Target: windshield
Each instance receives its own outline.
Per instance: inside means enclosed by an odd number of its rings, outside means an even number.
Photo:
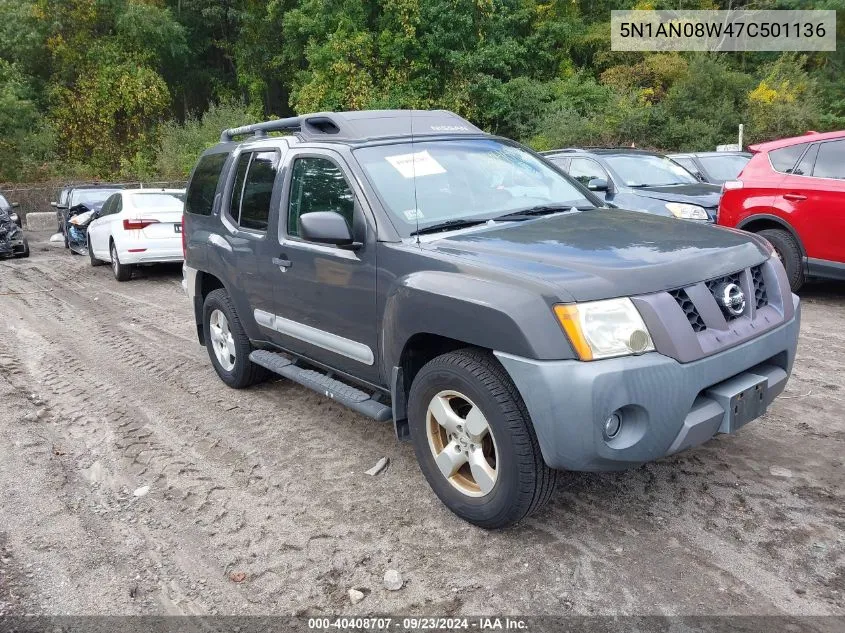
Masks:
[[[725,181],[735,179],[750,160],[750,156],[738,155],[726,155],[722,156],[700,156],[699,160],[707,173],[712,180]]]
[[[697,183],[697,179],[685,169],[667,157],[647,154],[622,154],[618,155],[604,155],[605,160],[618,175],[627,187],[661,186]]]
[[[394,220],[397,230],[406,236],[417,229],[454,220],[469,220],[475,218],[495,218],[515,211],[543,205],[589,208],[596,206],[577,186],[564,176],[526,151],[495,139],[470,139],[466,140],[428,141],[368,147],[356,150],[355,155]]]
[[[167,211],[182,210],[183,204],[184,194],[174,193],[150,192],[152,193],[136,193],[131,196],[133,206],[138,209]]]
[[[73,207],[79,204],[84,204],[89,207],[96,203],[101,203],[114,193],[120,191],[120,189],[84,189],[82,190],[74,190],[71,195],[69,207]]]

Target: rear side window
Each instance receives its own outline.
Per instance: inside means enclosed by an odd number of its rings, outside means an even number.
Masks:
[[[797,161],[803,154],[809,143],[798,144],[770,151],[769,156],[772,165],[776,171],[784,173],[792,173]]]
[[[796,175],[801,175],[810,176],[813,172],[813,168],[817,153],[819,148],[818,144],[814,144],[810,148],[804,155],[794,169],[792,173]]]
[[[607,175],[604,170],[599,164],[592,160],[581,158],[573,158],[570,164],[569,171],[569,175],[585,186],[593,179],[606,179]]]
[[[813,172],[813,176],[822,178],[845,179],[845,140],[834,141],[822,143],[819,148],[818,155]]]
[[[332,211],[341,214],[351,228],[353,222],[354,196],[340,168],[329,159],[306,157],[295,160],[292,170],[287,231],[289,236],[299,236],[299,218],[308,213],[320,211]]]
[[[256,152],[244,152],[238,158],[229,207],[229,214],[233,220],[243,228],[261,231],[265,231],[268,225],[271,197],[281,155],[275,151],[258,151]]]
[[[211,215],[219,177],[228,155],[224,153],[208,154],[201,158],[195,170],[187,191],[185,205],[185,212],[200,215]]]

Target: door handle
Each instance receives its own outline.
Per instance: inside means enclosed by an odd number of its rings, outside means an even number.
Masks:
[[[806,196],[801,194],[791,193],[783,194],[783,198],[790,201],[801,201],[806,200]]]
[[[274,257],[272,259],[272,263],[277,266],[284,269],[289,268],[293,263],[288,259]]]

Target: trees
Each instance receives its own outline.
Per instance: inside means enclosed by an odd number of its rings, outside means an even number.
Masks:
[[[717,143],[732,142],[741,121],[753,140],[845,126],[845,85],[840,81],[845,51],[801,56],[787,54],[617,53],[609,47],[609,11],[632,6],[625,0],[280,0],[0,0],[0,99],[0,146],[6,178],[36,177],[48,169],[105,177],[163,170],[172,178],[188,169],[190,162],[180,151],[211,135],[210,129],[273,116],[328,109],[397,108],[449,108],[489,131],[531,142],[541,149],[570,144],[624,144],[669,149],[710,149]],[[690,7],[714,8],[719,0],[691,0]],[[839,19],[840,41],[845,30],[845,19]],[[672,1],[652,0],[656,8]]]

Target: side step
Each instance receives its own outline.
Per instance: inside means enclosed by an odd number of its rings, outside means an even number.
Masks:
[[[289,358],[281,354],[263,350],[255,350],[250,355],[250,360],[254,363],[330,398],[364,415],[379,421],[389,421],[392,417],[392,408],[374,399],[367,393],[315,370],[302,368]]]

